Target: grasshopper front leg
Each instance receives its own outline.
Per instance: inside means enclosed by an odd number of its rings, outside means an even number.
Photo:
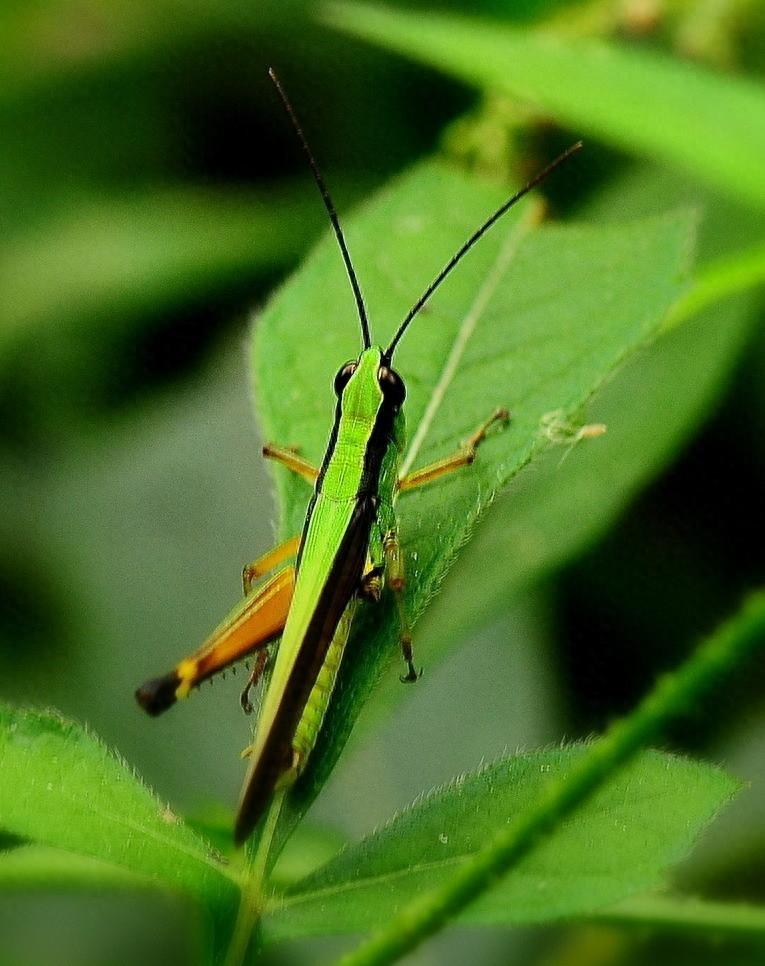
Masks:
[[[430,483],[463,467],[471,465],[475,460],[479,445],[484,441],[491,426],[495,424],[505,425],[510,419],[510,414],[506,408],[497,408],[486,421],[482,423],[460,447],[458,451],[449,456],[428,465],[407,475],[399,480],[398,487],[399,492],[411,490]]]
[[[293,447],[285,447],[270,443],[263,446],[262,451],[263,456],[281,464],[314,486],[320,471],[308,461],[301,457],[297,449]]]

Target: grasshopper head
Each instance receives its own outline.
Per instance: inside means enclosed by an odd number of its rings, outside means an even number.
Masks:
[[[342,402],[344,412],[351,412],[361,417],[373,417],[382,402],[395,411],[400,409],[406,397],[406,389],[403,379],[392,367],[382,348],[377,345],[363,350],[358,359],[346,362],[339,370],[334,381],[335,393]]]

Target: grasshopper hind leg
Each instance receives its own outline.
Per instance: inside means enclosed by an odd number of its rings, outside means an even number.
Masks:
[[[145,682],[135,693],[139,705],[152,716],[160,715],[201,683],[252,654],[257,654],[256,670],[268,644],[281,635],[292,598],[295,579],[295,567],[287,566],[273,575],[241,602],[198,650],[182,660],[169,673]]]
[[[145,682],[136,690],[135,695],[137,702],[147,713],[153,717],[160,715],[174,704],[178,697],[178,692],[182,685],[182,681],[176,668],[170,672],[157,678],[151,679]]]

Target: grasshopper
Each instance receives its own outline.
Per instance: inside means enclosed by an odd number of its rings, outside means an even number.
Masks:
[[[386,585],[397,601],[400,624],[400,645],[407,672],[400,679],[410,683],[418,679],[403,599],[406,578],[395,509],[397,496],[471,464],[490,427],[508,422],[508,410],[497,407],[454,454],[400,478],[399,465],[405,447],[405,383],[392,364],[397,345],[414,318],[467,252],[509,209],[582,146],[578,143],[569,148],[492,214],[462,245],[407,313],[387,348],[373,343],[365,303],[331,196],[288,98],[273,70],[269,72],[306,156],[337,239],[356,302],[362,338],[360,354],[340,367],[333,382],[337,405],[322,466],[313,466],[291,448],[267,444],[262,453],[305,479],[313,488],[302,533],[243,568],[244,598],[197,651],[164,676],[148,681],[135,692],[139,704],[152,715],[160,714],[206,678],[253,653],[257,656],[241,700],[245,711],[252,711],[249,695],[269,664],[268,644],[281,638],[260,710],[234,830],[235,841],[241,845],[257,825],[275,792],[288,786],[300,775],[314,746],[330,700],[357,608],[364,602],[378,602]],[[273,571],[273,575],[256,586],[256,582]]]

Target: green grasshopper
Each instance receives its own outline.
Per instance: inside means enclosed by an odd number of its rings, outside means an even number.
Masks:
[[[305,153],[337,239],[356,302],[363,344],[358,357],[342,365],[334,379],[335,415],[322,465],[317,469],[292,449],[268,444],[262,452],[308,481],[313,487],[302,532],[243,569],[244,598],[196,653],[180,662],[169,674],[149,681],[136,691],[137,700],[151,714],[159,714],[205,679],[253,652],[258,656],[241,700],[245,711],[252,711],[248,695],[267,667],[269,642],[281,638],[256,728],[234,830],[235,841],[241,845],[257,825],[275,792],[288,786],[300,775],[314,746],[330,700],[357,607],[361,601],[379,602],[385,584],[396,598],[400,620],[400,644],[406,668],[403,683],[418,680],[403,600],[405,574],[395,509],[397,496],[471,464],[491,425],[508,422],[508,410],[498,407],[455,453],[400,479],[399,466],[405,444],[405,383],[391,365],[396,347],[413,319],[464,255],[499,218],[582,145],[574,144],[492,214],[459,249],[408,312],[387,348],[373,344],[364,300],[332,199],[291,105],[275,73],[269,72]],[[295,556],[295,564],[286,565],[253,591],[254,582]]]

